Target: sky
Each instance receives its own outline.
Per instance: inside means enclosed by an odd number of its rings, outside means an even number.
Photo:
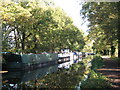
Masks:
[[[63,9],[68,15],[68,16],[72,17],[73,21],[73,24],[78,27],[78,28],[83,30],[85,33],[85,34],[89,34],[86,32],[88,29],[87,24],[89,23],[84,23],[82,26],[83,21],[82,17],[80,15],[80,11],[82,7],[82,6],[78,4],[80,3],[76,1],[78,0],[53,0],[55,4]]]

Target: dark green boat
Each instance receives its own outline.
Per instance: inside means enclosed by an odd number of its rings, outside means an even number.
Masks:
[[[34,69],[40,67],[47,66],[52,64],[56,64],[58,59],[58,57],[57,53],[53,53],[39,54],[23,54],[21,55],[12,53],[8,52],[10,53],[2,53],[3,57],[3,58],[2,62],[3,60],[3,64],[2,66],[4,70],[29,70]]]

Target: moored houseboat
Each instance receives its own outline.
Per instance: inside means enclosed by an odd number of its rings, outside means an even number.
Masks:
[[[5,53],[1,54],[3,55],[3,66],[2,64],[3,69],[12,70],[29,70],[34,69],[36,68],[50,65],[55,64],[57,63],[58,57],[57,53],[51,53],[37,54],[23,54],[21,55],[8,52],[9,53]]]

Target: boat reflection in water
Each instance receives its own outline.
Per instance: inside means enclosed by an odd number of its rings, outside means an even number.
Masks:
[[[9,72],[5,74],[3,74],[3,89],[12,89],[14,88],[21,89],[21,90],[25,88],[26,89],[30,88],[34,89],[38,88],[36,89],[43,88],[75,88],[75,86],[77,86],[79,82],[83,79],[85,70],[85,67],[83,63],[82,64],[82,59],[78,59],[80,60],[75,60],[68,62],[66,62],[61,64],[48,67],[42,68],[35,70],[26,72],[22,71],[14,72]]]
[[[63,63],[58,65],[58,68],[63,68],[68,69],[73,65],[71,64],[78,63],[80,61],[82,61],[82,58],[77,59],[79,60],[71,60],[68,62]]]
[[[55,72],[58,70],[58,65],[53,65],[55,66],[41,68],[39,69],[34,70],[26,72],[22,71],[9,72],[4,74],[3,75],[3,84],[6,80],[8,82],[6,83],[14,84],[22,82],[27,82],[28,81],[37,79],[42,77],[50,73]]]

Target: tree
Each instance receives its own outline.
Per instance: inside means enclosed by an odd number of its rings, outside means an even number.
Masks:
[[[100,47],[100,48],[104,46],[105,49],[106,45],[110,45],[112,54],[114,53],[112,52],[115,46],[116,46],[116,42],[118,41],[118,53],[119,51],[118,55],[120,58],[120,52],[119,52],[120,50],[119,43],[120,45],[119,41],[120,41],[119,37],[120,37],[118,26],[118,20],[119,22],[118,18],[119,14],[118,16],[118,3],[116,2],[99,2],[101,3],[95,2],[86,2],[88,3],[84,3],[82,8],[81,12],[84,18],[87,17],[89,22],[90,22],[89,28],[90,27],[89,33],[90,32],[89,36],[93,37],[93,36],[97,38],[95,38],[94,37],[95,42],[95,44],[99,44]],[[97,32],[100,36],[97,35],[97,37],[96,36]],[[99,40],[99,43],[98,42]]]
[[[12,39],[9,42],[10,47],[15,50],[19,49],[21,47],[22,52],[24,52],[25,47],[24,43],[25,45],[25,39],[29,37],[30,35],[30,33],[28,32],[32,27],[31,28],[32,20],[30,17],[31,16],[30,12],[17,4],[16,4],[12,2],[3,4],[2,3],[3,13],[1,14],[2,18],[3,24],[2,24],[4,29],[3,34],[3,35],[4,40],[6,39],[7,40]],[[8,37],[6,38],[4,38],[4,37]],[[9,47],[8,49],[10,49]]]
[[[54,4],[45,0],[39,0],[39,2],[34,0],[35,1],[29,1],[29,0],[25,2],[21,2],[21,0],[16,1],[18,2],[11,2],[13,1],[7,2],[2,1],[0,6],[1,10],[0,17],[1,15],[3,34],[3,51],[9,51],[21,53],[40,53],[44,51],[48,52],[52,52],[57,51],[64,48],[68,48],[72,50],[76,50],[81,49],[83,48],[84,44],[83,36],[81,32],[78,28],[73,25],[73,22],[71,18],[67,16],[65,12],[61,9],[55,6],[54,5]]]

